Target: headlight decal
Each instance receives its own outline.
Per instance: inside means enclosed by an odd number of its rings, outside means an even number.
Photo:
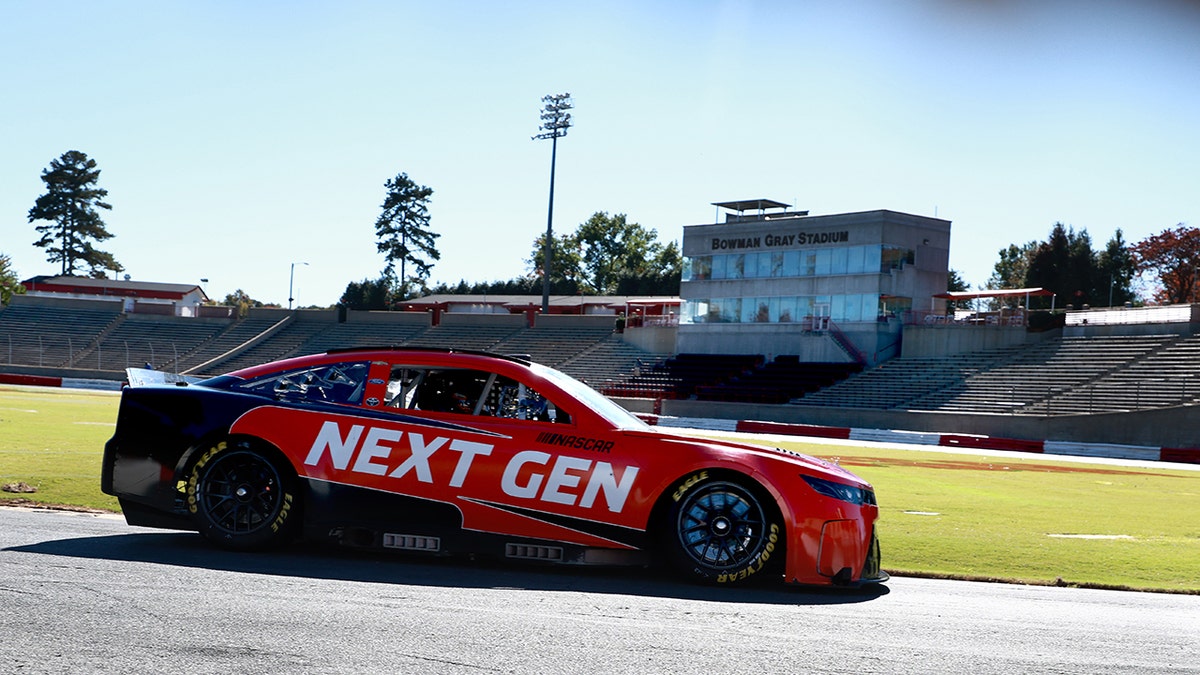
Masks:
[[[858,505],[875,505],[875,499],[873,491],[808,475],[801,476],[816,492],[825,496]]]

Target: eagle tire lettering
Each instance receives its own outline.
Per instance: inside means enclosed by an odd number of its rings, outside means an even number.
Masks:
[[[672,496],[674,502],[678,502],[689,489],[700,482],[708,479],[708,471],[701,471],[684,480],[675,491]]]
[[[214,543],[233,550],[259,550],[277,547],[289,541],[297,530],[299,505],[295,490],[297,481],[288,464],[280,459],[277,454],[248,441],[220,441],[199,454],[188,472],[185,491],[187,508],[201,534]]]
[[[293,495],[289,493],[283,494],[283,502],[279,514],[271,525],[272,532],[279,532],[283,527],[290,513],[292,505],[294,500]]]

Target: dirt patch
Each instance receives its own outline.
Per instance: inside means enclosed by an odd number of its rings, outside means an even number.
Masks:
[[[37,493],[37,488],[32,486],[27,483],[22,481],[23,482],[9,483],[0,486],[0,491],[12,493]]]
[[[107,514],[112,512],[103,510],[71,505],[64,505],[40,503],[26,498],[17,497],[15,498],[0,498],[0,507],[15,507],[29,509],[63,511],[79,513],[100,514]]]

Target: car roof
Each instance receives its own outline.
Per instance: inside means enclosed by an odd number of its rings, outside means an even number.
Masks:
[[[445,354],[460,354],[507,360],[526,365],[532,364],[532,360],[528,355],[512,354],[501,354],[480,350],[426,347],[390,346],[362,347],[354,347],[338,348],[327,350],[326,354],[350,354],[363,352],[372,353],[422,353]]]
[[[460,365],[452,363],[458,361],[463,366],[475,365],[480,366],[487,362],[506,362],[528,369],[534,364],[529,357],[520,355],[504,355],[484,351],[447,348],[409,347],[384,347],[357,347],[332,349],[325,352],[299,356],[246,367],[227,374],[232,376],[247,379],[291,369],[336,362],[357,356],[370,360],[383,359],[392,359],[399,355],[418,357],[416,361],[436,364],[439,356],[453,362],[446,365]]]

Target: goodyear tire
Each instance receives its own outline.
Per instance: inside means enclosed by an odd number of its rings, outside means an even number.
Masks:
[[[672,502],[666,518],[666,556],[673,567],[692,581],[717,584],[737,583],[778,568],[777,564],[783,560],[784,536],[781,519],[773,503],[761,497],[762,491],[747,479],[741,478],[708,477],[708,472],[701,472],[681,481],[672,495]]]
[[[282,467],[272,454],[244,441],[218,443],[200,454],[187,473],[187,504],[201,534],[217,545],[234,550],[260,550],[282,545],[291,539],[299,519],[296,481],[289,467]]]

